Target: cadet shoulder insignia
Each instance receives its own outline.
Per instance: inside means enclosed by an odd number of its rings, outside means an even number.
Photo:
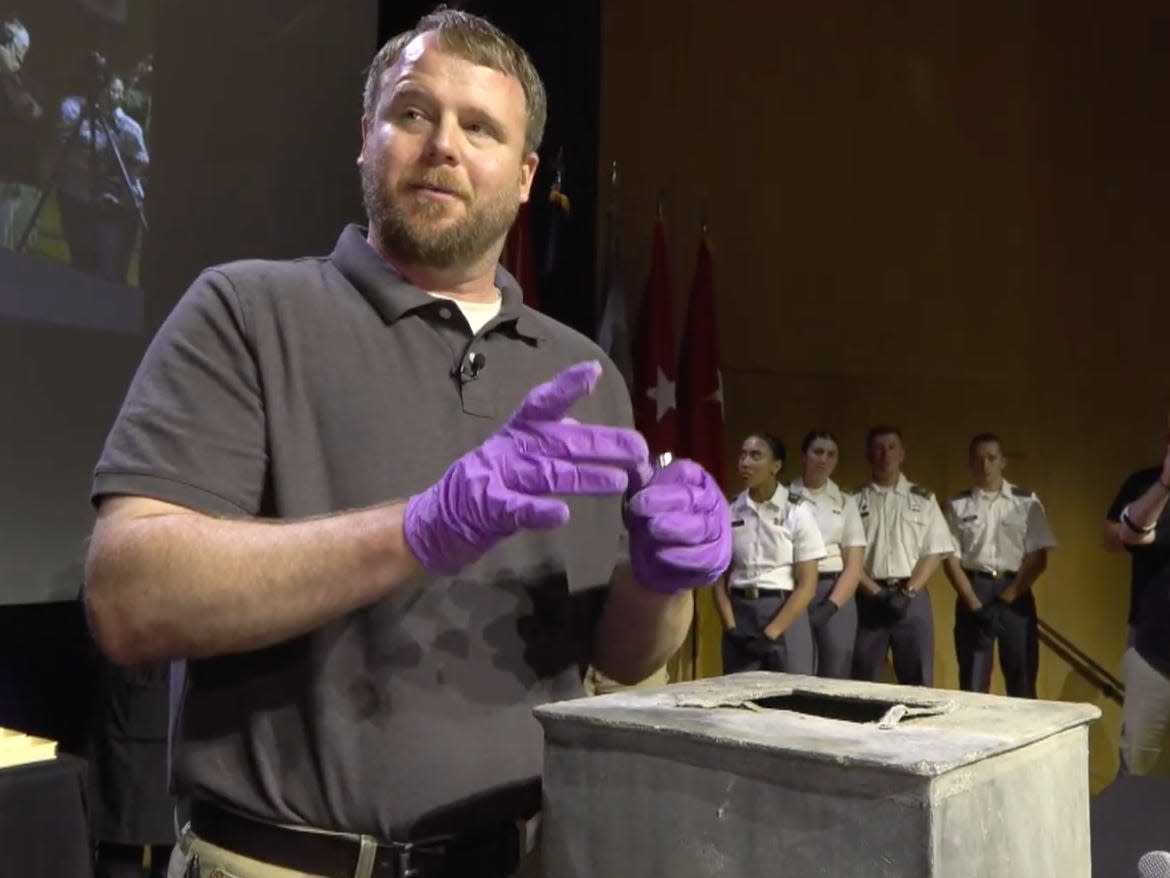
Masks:
[[[1023,487],[1013,485],[1011,490],[1013,495],[1019,497],[1030,498],[1034,496],[1034,492]]]
[[[924,487],[916,484],[912,484],[909,489],[910,493],[929,499],[933,497],[932,492]]]

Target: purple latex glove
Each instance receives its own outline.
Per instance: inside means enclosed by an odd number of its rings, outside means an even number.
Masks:
[[[630,558],[635,578],[645,589],[664,594],[670,594],[712,583],[729,567],[732,548],[729,505],[714,479],[698,464],[689,460],[678,460],[655,472],[645,467],[637,474],[626,509],[626,519],[630,537]]]
[[[628,473],[647,465],[648,451],[644,439],[635,430],[583,424],[564,418],[573,403],[593,390],[601,374],[601,364],[594,361],[574,365],[531,391],[506,424],[481,445],[457,460],[434,486],[408,499],[403,528],[408,546],[423,567],[432,573],[454,574],[479,558],[499,541],[521,529],[552,529],[567,523],[570,511],[565,503],[548,495],[622,495],[628,487]]]

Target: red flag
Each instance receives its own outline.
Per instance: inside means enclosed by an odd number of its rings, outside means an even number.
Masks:
[[[659,218],[653,229],[651,265],[632,346],[633,372],[632,399],[636,426],[643,434],[653,455],[669,451],[677,455],[677,417],[675,395],[675,356],[673,336],[672,297],[664,222]]]
[[[678,387],[679,450],[681,455],[697,461],[722,485],[725,476],[724,417],[720,352],[718,339],[712,259],[705,234],[700,241],[679,357]],[[715,675],[721,666],[722,625],[710,588],[695,591],[695,616],[689,642],[692,677]]]
[[[679,431],[679,454],[698,462],[722,484],[725,475],[724,414],[722,377],[716,313],[712,258],[705,235],[700,242],[680,352],[677,391]]]
[[[501,264],[518,282],[523,292],[523,303],[539,311],[539,299],[534,246],[530,221],[528,201],[520,204],[520,208],[507,237],[501,256]]]

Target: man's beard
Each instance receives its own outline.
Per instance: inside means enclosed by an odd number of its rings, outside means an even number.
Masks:
[[[400,191],[388,191],[380,161],[363,162],[361,173],[364,206],[372,228],[386,254],[407,264],[439,269],[447,269],[472,265],[506,234],[513,222],[519,207],[519,186],[514,190],[504,189],[479,202],[470,202],[468,194],[436,173],[399,183]],[[409,194],[407,188],[420,182],[431,183],[459,193],[466,207],[464,215],[453,221],[445,219],[450,206],[441,200],[430,200]]]

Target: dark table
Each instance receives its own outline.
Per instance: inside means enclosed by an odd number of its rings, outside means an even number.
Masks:
[[[0,769],[0,878],[93,878],[86,805],[86,762],[68,755],[60,755],[56,760]]]
[[[1136,776],[1120,776],[1090,802],[1093,878],[1130,878],[1137,875],[1137,864],[1142,854],[1154,850],[1170,850],[1170,779]]]

